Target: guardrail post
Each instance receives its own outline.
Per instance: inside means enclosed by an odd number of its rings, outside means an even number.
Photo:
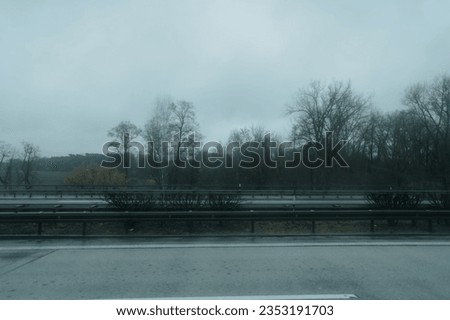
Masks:
[[[251,221],[251,233],[254,233],[255,231],[255,222],[253,218],[252,216],[252,218]],[[251,212],[251,214],[253,217],[254,210],[253,212],[253,210],[249,211]]]
[[[312,233],[315,233],[316,229],[316,222],[313,218],[312,223],[312,228],[311,226]]]
[[[372,218],[370,221],[370,232],[374,232],[374,221]]]
[[[42,222],[38,222],[38,235],[41,235],[42,233]]]
[[[86,234],[86,223],[84,220],[82,227],[82,235],[85,236]]]
[[[194,221],[193,221],[191,216],[192,214],[192,210],[188,210],[188,212],[187,217],[185,221],[187,228],[188,226],[188,231],[190,234],[193,233],[194,229]]]

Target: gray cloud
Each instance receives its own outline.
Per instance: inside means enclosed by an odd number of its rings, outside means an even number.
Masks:
[[[92,3],[71,1],[11,1],[0,1],[0,129],[0,139],[18,145],[24,139],[38,144],[45,155],[92,152],[99,152],[107,131],[121,120],[130,120],[141,126],[150,115],[153,101],[157,96],[166,94],[194,102],[202,130],[209,139],[226,140],[230,129],[253,124],[261,124],[284,135],[288,132],[289,121],[283,114],[284,107],[298,88],[313,80],[350,80],[358,91],[373,95],[375,105],[383,111],[401,107],[400,99],[405,87],[417,81],[429,80],[435,75],[450,71],[450,21],[446,15],[450,8],[449,1],[205,1],[96,1]]]

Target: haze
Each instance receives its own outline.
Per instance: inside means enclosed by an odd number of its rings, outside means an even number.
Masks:
[[[373,96],[373,103],[380,111],[401,108],[401,98],[406,87],[416,82],[429,80],[450,70],[450,1],[170,1],[12,1],[0,1],[0,140],[18,146],[25,140],[37,144],[45,156],[92,152],[100,153],[103,143],[107,141],[107,131],[122,120],[129,120],[142,127],[149,117],[156,97],[165,95],[193,102],[202,133],[210,140],[225,141],[232,129],[253,125],[260,125],[287,137],[290,126],[289,118],[284,114],[285,107],[297,90],[313,80],[350,80],[358,92]]]

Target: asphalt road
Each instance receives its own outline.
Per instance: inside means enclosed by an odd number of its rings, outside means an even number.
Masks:
[[[244,298],[249,296],[271,298],[286,296],[310,295],[317,297],[353,295],[362,299],[450,299],[450,238],[376,238],[299,238],[184,238],[144,240],[135,239],[45,240],[5,240],[0,242],[0,299],[112,299],[229,297]]]
[[[292,197],[276,198],[271,198],[259,197],[253,198],[249,197],[242,199],[240,204],[242,209],[252,208],[253,209],[285,209],[294,206],[298,209],[312,208],[327,209],[339,207],[352,208],[359,208],[368,206],[367,201],[361,197],[355,197],[339,198],[331,197],[320,197],[310,198],[306,197],[293,199]],[[51,199],[39,198],[0,198],[0,210],[13,209],[18,205],[24,205],[30,208],[37,210],[52,208],[59,205],[58,211],[62,211],[69,208],[74,208],[89,209],[91,205],[96,205],[100,208],[109,206],[106,201],[98,199],[71,199],[67,198],[63,199],[55,198]]]

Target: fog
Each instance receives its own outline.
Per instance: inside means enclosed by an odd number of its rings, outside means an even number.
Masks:
[[[360,93],[372,96],[374,107],[385,111],[402,108],[401,98],[406,87],[416,82],[432,80],[434,76],[450,71],[450,21],[448,17],[450,2],[446,1],[208,1],[103,1],[87,2],[65,1],[1,1],[0,8],[0,140],[19,146],[25,140],[39,145],[43,155],[63,155],[71,153],[100,152],[109,129],[122,120],[129,120],[141,127],[150,116],[156,97],[169,95],[174,99],[184,99],[194,103],[200,128],[206,139],[224,141],[232,129],[253,125],[261,125],[284,136],[289,134],[290,121],[283,111],[296,91],[312,81],[351,80],[353,88]]]

